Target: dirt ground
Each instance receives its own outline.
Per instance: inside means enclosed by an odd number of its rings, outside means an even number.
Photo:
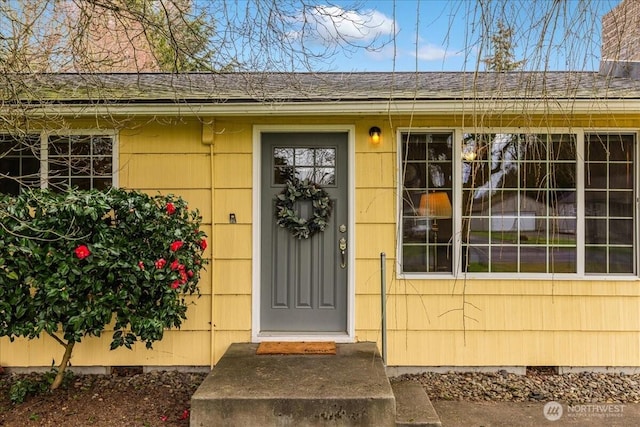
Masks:
[[[161,426],[189,426],[190,397],[205,377],[203,373],[156,372],[142,374],[124,370],[110,375],[82,375],[69,377],[63,386],[54,392],[38,392],[26,397],[23,403],[14,404],[11,400],[11,387],[17,380],[30,381],[25,384],[35,384],[42,379],[42,374],[37,374],[14,376],[0,373],[0,427],[45,426],[85,427],[90,426],[142,426],[146,427]]]

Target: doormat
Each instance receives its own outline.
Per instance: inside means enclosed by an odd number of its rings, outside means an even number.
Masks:
[[[336,354],[336,346],[335,342],[263,342],[259,344],[256,354],[261,355],[334,355]]]

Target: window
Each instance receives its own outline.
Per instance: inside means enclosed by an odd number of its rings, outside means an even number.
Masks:
[[[336,182],[336,148],[307,148],[275,147],[273,151],[274,161],[274,184],[284,184],[288,179],[295,178],[301,180],[307,180],[325,186],[335,186]]]
[[[634,167],[636,136],[632,134],[590,132],[584,133],[482,133],[461,135],[459,147],[454,144],[454,133],[406,132],[402,134],[401,157],[403,181],[401,267],[403,273],[458,272],[479,273],[569,274],[578,275],[601,274],[637,274],[635,217],[636,177]],[[460,206],[451,205],[451,200],[460,200]]]
[[[576,213],[576,143],[574,135],[516,134],[470,134],[463,137],[463,150],[476,154],[462,161],[463,202],[462,229],[462,250],[465,269],[470,272],[577,273]]]
[[[113,135],[95,134],[73,134],[69,135],[33,134],[24,136],[0,135],[0,193],[17,194],[25,187],[48,187],[58,191],[70,187],[76,187],[82,189],[106,189],[114,184],[114,139]]]
[[[0,134],[0,193],[18,195],[22,187],[38,187],[40,184],[40,139],[39,135],[24,135],[16,136],[4,134]]]
[[[59,136],[48,137],[48,181],[49,187],[58,190],[70,187],[77,187],[81,189],[106,189],[112,185],[113,167],[113,140],[111,136],[95,135],[75,135]]]
[[[449,133],[408,133],[402,135],[402,152],[403,166],[402,170],[403,194],[402,220],[403,232],[402,260],[403,259],[403,272],[421,272],[452,271],[452,254],[450,250],[452,237],[452,183],[453,135]]]
[[[585,139],[585,191],[584,195],[585,205],[585,269],[587,273],[635,273],[635,254],[634,250],[636,232],[634,227],[635,197],[635,189],[634,156],[635,138],[631,135],[586,134]]]

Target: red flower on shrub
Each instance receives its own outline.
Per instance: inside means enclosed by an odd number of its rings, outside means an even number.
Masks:
[[[174,241],[170,246],[170,250],[174,252],[180,249],[184,244],[184,243],[185,242],[177,240],[179,241]]]
[[[145,270],[145,267],[143,261],[139,261],[138,264],[139,269],[141,270]]]
[[[189,270],[188,272],[187,270],[187,276],[190,278],[192,278],[194,275],[193,271]]]
[[[180,264],[178,260],[177,259],[173,261],[170,266],[171,270],[178,270],[180,268]]]
[[[154,264],[157,270],[158,269],[162,269],[166,264],[166,260],[162,258],[159,258]]]
[[[202,239],[200,242],[200,246],[202,250],[205,250],[207,247],[207,243],[206,239]]]
[[[173,289],[177,289],[180,285],[180,284],[179,280],[174,280],[171,284],[171,288]]]
[[[166,210],[169,215],[175,213],[176,209],[173,203],[169,202],[166,205]]]
[[[81,260],[89,256],[91,253],[87,246],[85,245],[79,245],[74,251],[75,254],[77,258]]]
[[[188,409],[185,409],[182,414],[180,418],[180,420],[184,420],[188,419],[190,414]]]

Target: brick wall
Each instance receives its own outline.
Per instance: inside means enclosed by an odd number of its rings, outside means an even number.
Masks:
[[[602,46],[601,59],[607,61],[640,61],[640,0],[622,0],[621,3],[605,15],[602,20]]]

